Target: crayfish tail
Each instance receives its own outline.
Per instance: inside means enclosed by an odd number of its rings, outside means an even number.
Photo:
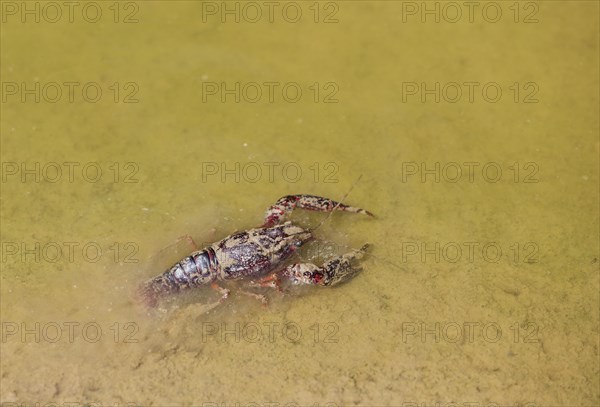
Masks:
[[[169,282],[165,280],[163,276],[159,276],[142,284],[138,287],[137,294],[138,300],[148,308],[155,308],[162,297],[174,291],[173,288]]]
[[[136,295],[137,300],[141,303],[147,308],[154,308],[158,305],[158,301],[161,294],[153,288],[151,282],[147,282],[140,285],[137,290]]]

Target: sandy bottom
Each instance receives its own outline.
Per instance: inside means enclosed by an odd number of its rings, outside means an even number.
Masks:
[[[62,99],[54,103],[10,96],[2,106],[2,147],[1,402],[7,406],[76,404],[162,406],[430,406],[434,405],[587,406],[600,405],[598,343],[599,328],[598,205],[598,3],[557,1],[522,4],[517,20],[508,3],[500,3],[503,19],[493,24],[477,15],[471,24],[464,15],[457,23],[414,18],[407,2],[360,2],[322,3],[317,24],[310,3],[296,3],[306,16],[300,21],[221,22],[196,2],[137,2],[137,23],[115,23],[107,2],[101,22],[22,23],[19,16],[2,25],[2,82],[33,83],[95,82],[105,91],[98,102]],[[361,173],[363,177],[345,201],[375,212],[377,219],[337,213],[314,233],[323,243],[304,248],[301,259],[317,262],[369,242],[373,249],[362,263],[364,271],[347,284],[333,288],[294,290],[284,297],[272,292],[268,308],[235,291],[223,306],[210,307],[219,296],[207,287],[173,299],[148,312],[134,300],[135,287],[190,251],[185,242],[172,245],[180,235],[191,234],[198,243],[215,241],[231,233],[260,224],[264,210],[283,194],[306,193],[340,199]],[[303,88],[301,100],[292,102],[276,92],[272,104],[266,91],[255,103],[251,92],[266,81]],[[297,213],[293,221],[314,228],[325,215]],[[220,93],[222,85],[235,91],[238,82],[240,102]],[[488,83],[487,90],[502,89],[500,100],[479,91]],[[470,102],[466,83],[480,83]],[[71,181],[68,170],[70,162],[78,163]],[[334,11],[337,22],[320,21]],[[119,19],[135,10],[123,6]],[[464,94],[454,101],[457,83]],[[125,103],[131,91],[138,103]]]

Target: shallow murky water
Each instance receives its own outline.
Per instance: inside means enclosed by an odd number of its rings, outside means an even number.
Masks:
[[[63,403],[160,406],[199,405],[432,405],[595,405],[600,404],[598,350],[599,290],[598,267],[598,4],[594,2],[477,2],[473,7],[454,2],[151,2],[86,2],[72,7],[62,3],[2,2],[2,156],[1,401],[7,405]],[[374,246],[358,277],[338,288],[297,290],[283,297],[272,292],[267,309],[251,298],[236,294],[220,307],[209,306],[219,297],[210,289],[194,291],[148,312],[133,300],[136,286],[191,250],[176,238],[189,233],[198,243],[215,241],[234,231],[259,225],[265,209],[283,194],[308,193],[340,199],[362,173],[346,202],[375,212],[377,219],[342,213],[333,215],[315,234],[324,242],[305,248],[300,258],[316,262],[369,242]],[[314,228],[326,215],[296,213],[294,221]]]

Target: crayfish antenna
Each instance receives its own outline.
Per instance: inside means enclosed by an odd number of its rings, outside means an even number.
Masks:
[[[310,232],[313,232],[320,228],[333,214],[336,210],[339,207],[362,178],[362,174],[361,173],[357,179],[354,182],[349,189],[345,194],[337,203],[325,218],[313,229],[309,229]],[[374,217],[376,216],[372,213],[363,209],[361,209],[359,213],[363,213],[369,216]]]

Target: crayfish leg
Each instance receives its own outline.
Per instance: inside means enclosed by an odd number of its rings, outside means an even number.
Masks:
[[[285,294],[285,290],[281,287],[281,283],[280,278],[278,273],[273,273],[259,279],[255,281],[250,281],[249,286],[253,287],[272,288],[277,290],[280,294]]]
[[[268,301],[266,296],[248,291],[242,290],[237,290],[236,293],[240,293],[258,300],[260,301],[263,307],[265,307],[268,305]]]
[[[219,303],[221,303],[225,301],[228,297],[230,292],[230,290],[222,287],[220,286],[215,282],[211,283],[211,288],[215,290],[221,294],[221,299],[220,297]]]

